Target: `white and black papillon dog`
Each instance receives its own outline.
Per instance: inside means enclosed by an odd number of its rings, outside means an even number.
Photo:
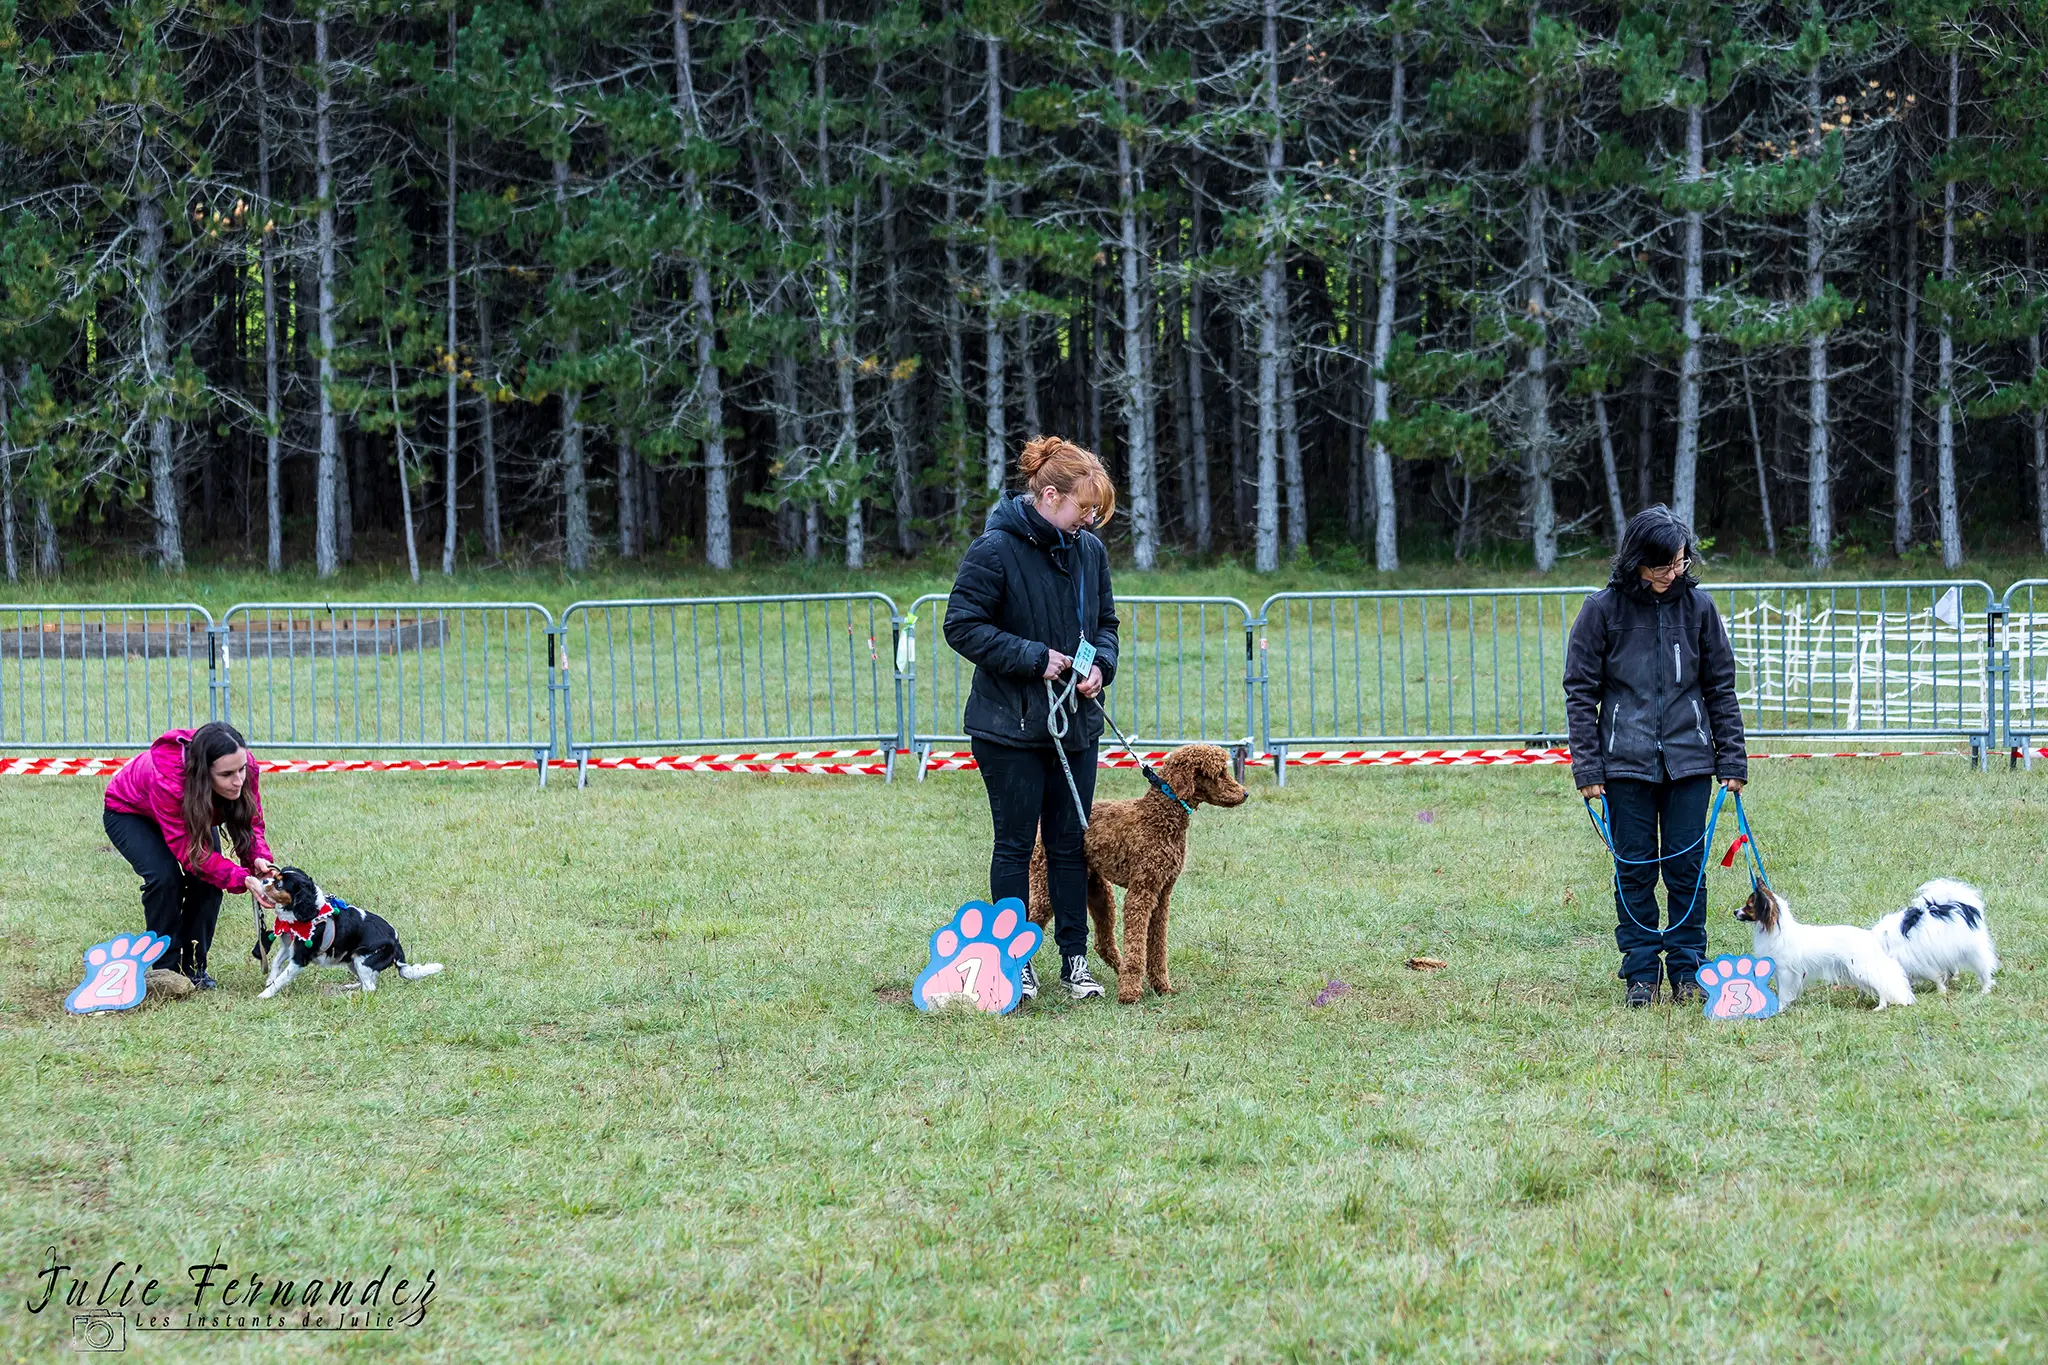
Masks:
[[[1905,970],[1887,953],[1877,932],[1852,925],[1802,925],[1793,915],[1785,899],[1760,883],[1734,917],[1752,925],[1754,951],[1775,962],[1780,1004],[1789,1007],[1809,983],[1850,985],[1877,998],[1876,1009],[1913,1003],[1914,995]]]
[[[267,885],[288,898],[288,904],[277,912],[275,932],[263,931],[255,955],[260,959],[267,953],[274,938],[284,940],[259,999],[272,998],[308,966],[337,966],[351,968],[363,990],[375,992],[378,973],[395,964],[402,979],[414,980],[442,972],[441,963],[410,964],[392,926],[380,916],[352,906],[323,892],[309,875],[296,867],[285,867]]]
[[[1977,975],[1982,993],[1991,991],[1999,964],[1988,927],[1988,917],[1982,893],[1973,886],[1951,879],[1935,879],[1920,886],[1906,907],[1885,916],[1873,928],[1887,954],[1902,968],[1910,981],[1930,980],[1941,994],[1964,969]]]

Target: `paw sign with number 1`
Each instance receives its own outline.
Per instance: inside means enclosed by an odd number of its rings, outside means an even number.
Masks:
[[[1002,1014],[1012,1011],[1021,999],[1021,974],[1042,939],[1040,928],[1028,922],[1022,902],[1008,897],[994,906],[978,901],[962,906],[951,921],[931,936],[929,963],[913,985],[913,1001],[920,1009],[929,1010],[963,1003],[979,1011]]]

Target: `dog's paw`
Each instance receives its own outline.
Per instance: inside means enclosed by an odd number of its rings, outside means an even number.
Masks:
[[[928,965],[913,984],[913,1002],[927,1010],[961,1002],[983,1012],[1006,1013],[1014,1009],[1021,999],[1021,974],[1043,937],[1040,929],[1028,921],[1023,905],[1013,898],[992,906],[977,900],[961,907],[952,921],[937,931],[930,940]]]
[[[1697,980],[1707,993],[1703,1011],[1708,1018],[1726,1019],[1767,1017],[1777,1012],[1780,1003],[1767,984],[1775,967],[1770,958],[1721,957],[1701,968]]]
[[[86,978],[63,1002],[68,1011],[79,1014],[128,1008],[141,1001],[146,991],[146,969],[167,951],[171,939],[146,932],[136,936],[125,935],[90,948],[85,955]]]

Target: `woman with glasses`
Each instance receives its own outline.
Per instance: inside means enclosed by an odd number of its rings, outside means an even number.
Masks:
[[[1059,437],[1038,437],[1027,443],[1017,463],[1023,492],[1000,499],[962,561],[948,601],[943,631],[950,647],[976,667],[963,721],[990,800],[994,833],[990,898],[1028,901],[1029,865],[1035,842],[1043,838],[1062,980],[1074,1000],[1103,995],[1087,966],[1086,868],[1081,813],[1091,807],[1103,721],[1099,698],[1116,673],[1118,628],[1105,547],[1086,527],[1107,524],[1116,504],[1113,486],[1097,455]],[[1038,994],[1037,979],[1027,963],[1021,992],[1027,1001]],[[1052,697],[1062,697],[1060,724],[1052,724]]]
[[[1616,938],[1629,1008],[1655,1003],[1662,974],[1674,1003],[1697,1003],[1705,997],[1695,978],[1707,945],[1705,898],[1699,896],[1706,816],[1715,780],[1739,793],[1748,773],[1732,650],[1716,606],[1690,573],[1699,551],[1691,528],[1666,506],[1647,507],[1627,523],[1607,588],[1588,597],[1572,630],[1565,663],[1564,689],[1574,784],[1583,798],[1604,801],[1618,862]],[[1661,930],[1655,891],[1661,865],[1668,903]]]

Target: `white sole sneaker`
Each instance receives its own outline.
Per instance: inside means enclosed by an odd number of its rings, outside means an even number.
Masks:
[[[1020,986],[1020,1000],[1026,1002],[1036,999],[1040,992],[1039,984],[1033,966],[1028,962],[1022,967]]]
[[[1079,955],[1069,959],[1061,976],[1071,999],[1078,1000],[1100,997],[1105,994],[1103,986],[1095,980],[1089,972],[1085,955]]]

